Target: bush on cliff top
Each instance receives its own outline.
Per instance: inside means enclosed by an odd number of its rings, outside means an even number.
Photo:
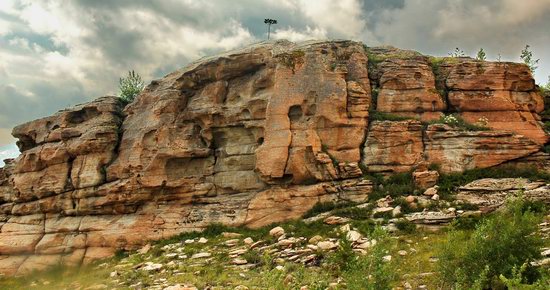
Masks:
[[[143,89],[145,85],[140,75],[136,73],[133,70],[128,72],[128,76],[125,78],[119,78],[119,96],[122,101],[127,104],[132,102],[135,98]]]

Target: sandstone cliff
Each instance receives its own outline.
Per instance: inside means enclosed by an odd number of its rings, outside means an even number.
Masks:
[[[75,265],[111,255],[119,248],[133,249],[149,241],[204,227],[213,222],[256,227],[300,216],[318,202],[344,200],[360,202],[367,199],[373,184],[363,176],[368,172],[400,172],[413,170],[425,163],[439,164],[442,171],[451,172],[494,166],[506,162],[546,155],[540,151],[549,138],[541,126],[539,113],[544,110],[544,102],[526,65],[513,63],[481,62],[466,58],[431,58],[414,52],[385,47],[367,49],[360,43],[348,41],[313,42],[298,44],[279,41],[264,43],[201,60],[151,83],[133,104],[123,108],[115,97],[105,97],[14,128],[13,132],[22,154],[0,170],[0,272],[14,274],[61,263]],[[474,131],[431,121],[454,112],[470,123],[481,123],[493,130]],[[398,121],[380,119],[380,113],[412,118]]]

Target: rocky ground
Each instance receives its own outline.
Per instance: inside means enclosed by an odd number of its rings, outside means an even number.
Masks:
[[[11,289],[161,289],[166,290],[189,289],[348,289],[341,270],[343,248],[348,247],[351,254],[358,257],[367,256],[378,243],[387,243],[381,261],[392,265],[392,284],[395,289],[436,289],[441,288],[437,272],[437,249],[445,240],[448,226],[476,221],[489,211],[497,209],[508,196],[521,194],[534,199],[547,196],[549,186],[541,182],[531,182],[526,179],[508,179],[480,179],[461,187],[453,201],[440,199],[437,187],[431,187],[420,195],[394,199],[388,196],[367,203],[339,205],[320,205],[309,212],[303,220],[258,229],[230,228],[214,225],[201,232],[187,233],[172,239],[146,245],[138,251],[118,253],[116,257],[78,270],[57,269],[20,278],[6,278],[0,281],[0,288]],[[539,230],[545,240],[545,247],[540,249],[544,258],[532,264],[544,267],[550,266],[550,214],[539,225]],[[373,230],[377,225],[390,235],[383,239],[373,237]]]

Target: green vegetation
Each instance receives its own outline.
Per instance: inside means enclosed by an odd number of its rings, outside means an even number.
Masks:
[[[538,67],[539,59],[535,59],[534,60],[532,51],[530,49],[530,45],[526,45],[524,49],[521,51],[520,58],[524,63],[528,66],[533,74]]]
[[[439,267],[441,279],[446,283],[447,287],[452,287],[458,289],[495,289],[501,282],[498,276],[510,277],[513,273],[513,269],[540,257],[540,249],[543,245],[543,241],[537,233],[537,226],[541,219],[541,216],[526,208],[523,200],[519,198],[507,202],[505,209],[494,214],[478,224],[473,232],[465,231],[452,231],[448,234],[447,241],[442,245],[439,257]],[[524,282],[532,283],[541,277],[535,269],[529,269]]]
[[[393,198],[397,198],[409,195],[415,194],[415,188],[412,176],[412,172],[407,172],[403,173],[396,173],[391,175],[387,178],[383,178],[381,175],[377,174],[366,176],[374,183],[374,187],[373,191],[369,196],[369,200],[376,200],[382,198],[386,196],[390,196]]]
[[[395,262],[385,261],[384,258],[390,251],[392,247],[392,241],[386,232],[377,227],[370,237],[378,241],[369,251],[367,255],[356,257],[351,249],[351,246],[341,246],[339,252],[346,252],[339,255],[346,258],[343,260],[345,267],[342,275],[347,285],[347,289],[354,290],[375,290],[392,289],[392,283],[396,278]],[[346,255],[350,253],[353,254],[352,258]],[[349,244],[348,241],[343,243]]]
[[[125,78],[119,78],[119,98],[126,104],[131,103],[135,98],[143,89],[145,85],[140,75],[136,73],[133,70],[128,72],[128,76]]]
[[[294,51],[287,53],[283,53],[277,56],[277,57],[282,64],[289,68],[294,72],[296,68],[296,66],[303,63],[304,62],[305,52],[301,50],[294,50]]]
[[[410,117],[396,115],[394,114],[381,112],[373,110],[369,110],[369,120],[372,121],[399,121],[410,120],[414,120],[414,118]]]
[[[303,215],[303,218],[307,218],[315,216],[321,213],[330,211],[341,208],[346,208],[351,207],[355,205],[355,203],[347,202],[342,202],[338,203],[332,202],[322,202],[316,204],[309,210]]]
[[[469,123],[467,122],[461,117],[457,114],[453,114],[449,115],[446,115],[442,116],[437,120],[432,121],[427,124],[446,124],[459,129],[466,131],[484,131],[491,130],[487,127]]]
[[[476,59],[481,61],[485,61],[486,59],[486,54],[483,48],[479,48],[481,49],[477,52]]]
[[[456,47],[454,51],[448,53],[449,56],[457,58],[458,57],[466,57],[466,55],[463,50],[462,50],[457,47]]]

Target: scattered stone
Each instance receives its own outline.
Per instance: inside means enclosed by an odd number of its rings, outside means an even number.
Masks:
[[[277,245],[280,247],[287,247],[292,245],[296,243],[296,239],[292,238],[288,238],[290,239],[284,239],[277,242]]]
[[[188,239],[184,241],[186,245],[187,244],[191,244],[194,243],[194,239]]]
[[[274,268],[280,271],[283,271],[284,270],[284,266],[280,265],[278,265]]]
[[[230,240],[226,240],[224,244],[229,247],[237,246],[240,241],[239,239],[232,239]]]
[[[438,171],[416,171],[414,172],[413,173],[413,179],[414,183],[418,188],[423,189],[429,188],[437,184],[439,178],[439,174]]]
[[[234,290],[248,290],[249,288],[243,285],[239,285],[235,287]]]
[[[378,207],[374,209],[373,209],[372,213],[374,217],[376,217],[383,214],[392,212],[395,209],[392,207]]]
[[[393,218],[401,216],[402,212],[401,210],[401,206],[399,206],[395,207],[392,211],[392,217],[395,217]]]
[[[309,243],[314,245],[323,240],[323,237],[319,235],[314,235],[316,236],[311,237],[308,242],[309,242]]]
[[[149,244],[147,244],[140,249],[139,248],[138,253],[143,254],[144,254],[148,253],[151,248],[151,244],[147,243]]]
[[[252,238],[248,237],[243,240],[243,241],[246,245],[250,245],[254,243],[254,240]]]
[[[235,239],[236,238],[240,238],[242,235],[238,233],[230,232],[222,232],[222,236],[225,238]]]
[[[323,222],[326,224],[331,225],[339,225],[344,224],[349,222],[350,220],[351,219],[337,216],[330,216],[323,220]]]
[[[263,241],[258,241],[254,243],[249,246],[251,250],[252,249],[253,249],[262,244],[266,242]]]
[[[411,289],[412,289],[412,285],[408,282],[404,282],[403,285],[404,288],[408,290]]]
[[[393,202],[393,198],[389,195],[383,198],[378,199],[376,202],[377,207],[383,208],[384,207],[390,207],[391,203]]]
[[[383,261],[386,262],[390,262],[392,260],[392,256],[391,255],[387,255],[383,257]]]
[[[338,247],[338,244],[330,241],[322,241],[317,244],[317,247],[322,250],[330,250],[334,249]]]
[[[431,198],[431,200],[438,201],[440,198],[438,194],[434,194]]]
[[[412,195],[408,195],[405,199],[405,200],[407,203],[411,203],[415,202],[416,198],[416,197]]]
[[[407,251],[403,250],[399,250],[401,251],[398,251],[398,254],[401,256],[406,256],[408,254]]]
[[[208,241],[209,240],[203,237],[201,237],[198,241],[198,243],[202,244],[206,244]]]
[[[199,253],[193,254],[191,257],[191,259],[195,259],[206,258],[211,257],[211,254],[207,252],[201,252]]]
[[[150,262],[146,262],[144,268],[143,266],[142,270],[147,271],[156,271],[160,270],[163,266],[162,264],[158,264]]]
[[[360,238],[361,240],[362,236],[359,232],[355,231],[352,230],[352,231],[347,232],[346,236],[347,240],[353,242],[357,242]]]
[[[279,226],[270,230],[269,233],[270,236],[279,237],[285,234],[285,230],[281,227]]]
[[[110,273],[110,277],[113,278],[119,275],[120,274],[116,271],[114,271]]]
[[[428,189],[424,191],[423,195],[428,196],[432,196],[438,193],[438,187],[436,184],[436,186],[428,188]]]
[[[351,226],[348,224],[344,224],[346,225],[342,225],[340,228],[340,231],[344,233],[346,233],[350,231],[351,230]]]
[[[181,286],[180,284],[176,284],[176,285],[166,287],[162,290],[199,290],[196,287],[192,286]]]
[[[237,258],[233,259],[231,263],[235,265],[243,265],[248,263],[247,260],[240,258]]]

